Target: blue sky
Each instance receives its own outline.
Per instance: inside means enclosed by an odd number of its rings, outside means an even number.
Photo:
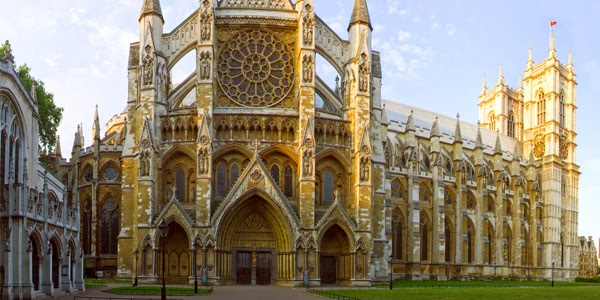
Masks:
[[[597,37],[600,17],[600,1],[532,0],[528,1],[432,0],[369,0],[369,6],[374,29],[372,46],[382,54],[383,72],[383,97],[452,116],[459,112],[463,120],[475,123],[477,119],[477,104],[483,73],[487,74],[489,88],[496,82],[500,63],[502,62],[507,83],[516,88],[520,72],[524,71],[530,45],[536,64],[547,56],[549,44],[549,19],[558,21],[554,28],[558,57],[565,64],[569,49],[573,50],[573,59],[578,79],[577,110],[577,160],[582,172],[579,195],[579,235],[599,237],[600,223],[595,220],[600,212],[600,158],[595,156],[600,148],[600,140],[596,136],[596,113],[600,107],[595,96],[600,94],[600,41]],[[57,104],[65,108],[64,119],[59,129],[64,155],[69,155],[76,125],[82,122],[87,145],[90,141],[94,107],[99,104],[101,124],[122,111],[126,102],[128,45],[139,39],[138,19],[142,0],[54,0],[50,1],[34,0],[22,1],[0,0],[0,40],[10,40],[17,63],[29,63],[34,75],[45,82],[48,90],[54,93]],[[315,0],[316,11],[340,36],[345,37],[353,0]],[[162,0],[166,31],[170,31],[198,7],[198,0]],[[193,68],[189,59],[183,59],[173,73],[175,80],[186,77]],[[320,64],[317,69],[320,76],[332,80],[335,76],[331,68]]]

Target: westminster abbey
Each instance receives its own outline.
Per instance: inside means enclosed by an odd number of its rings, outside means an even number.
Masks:
[[[170,32],[163,32],[164,20],[159,0],[144,0],[139,20],[139,40],[129,46],[128,95],[123,112],[109,120],[104,134],[96,114],[90,146],[85,146],[82,130],[77,131],[69,162],[58,151],[54,156],[54,170],[80,207],[81,242],[87,276],[139,278],[140,282],[158,282],[164,272],[170,283],[189,283],[197,276],[205,284],[327,285],[366,286],[392,277],[415,280],[521,279],[542,280],[573,280],[578,272],[578,238],[577,234],[579,167],[576,163],[576,76],[570,53],[566,64],[559,62],[552,35],[548,55],[535,63],[531,52],[518,88],[507,87],[501,70],[496,83],[489,89],[484,81],[479,98],[479,122],[475,124],[381,98],[382,54],[370,48],[373,31],[366,0],[355,0],[346,37],[338,36],[316,13],[313,0],[199,0],[199,8]],[[172,83],[170,70],[188,53],[195,53],[195,71],[179,84]],[[339,73],[338,85],[330,87],[314,73],[317,55],[325,59]]]

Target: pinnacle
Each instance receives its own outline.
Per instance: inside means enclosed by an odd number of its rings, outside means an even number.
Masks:
[[[371,23],[370,17],[366,0],[355,0],[354,6],[351,18],[349,24],[349,28],[356,23],[362,23],[368,25],[371,30],[373,30]]]

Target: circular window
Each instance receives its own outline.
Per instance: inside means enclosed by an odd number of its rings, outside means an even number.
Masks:
[[[90,167],[84,171],[83,179],[85,183],[91,183],[93,179],[93,173]]]
[[[116,180],[118,176],[118,172],[117,169],[112,166],[109,166],[104,169],[104,171],[103,176],[105,180],[110,181],[114,181]]]
[[[286,44],[278,38],[275,34],[255,29],[240,32],[232,37],[220,50],[217,70],[219,83],[223,92],[229,99],[242,106],[251,107],[262,107],[275,105],[283,100],[289,93],[293,87],[294,75],[293,53]]]

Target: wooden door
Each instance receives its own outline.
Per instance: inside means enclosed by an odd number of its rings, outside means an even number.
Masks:
[[[336,258],[333,256],[323,256],[321,260],[321,283],[324,284],[336,284]]]
[[[251,284],[251,263],[252,257],[251,252],[238,252],[236,256],[236,265],[237,263],[236,276],[237,278],[236,283],[242,285],[247,285]]]
[[[257,263],[256,267],[257,285],[269,285],[271,277],[271,252],[258,252],[257,255]]]

